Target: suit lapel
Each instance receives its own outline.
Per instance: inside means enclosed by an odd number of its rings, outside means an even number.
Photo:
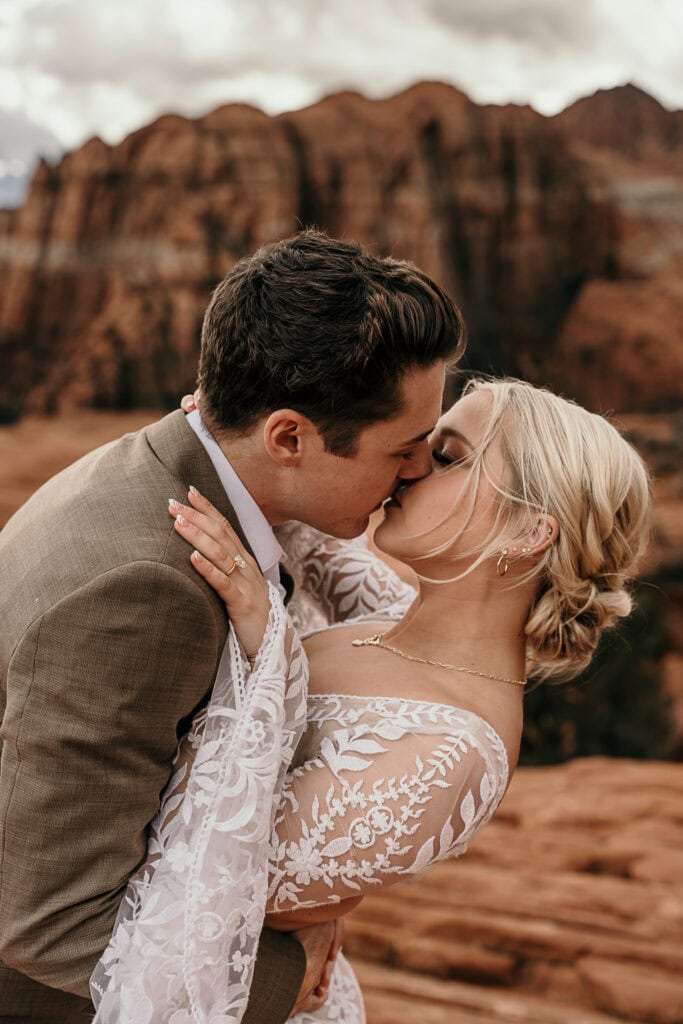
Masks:
[[[145,429],[148,444],[156,456],[177,480],[181,493],[168,495],[186,503],[188,486],[194,485],[231,524],[249,552],[253,553],[238,519],[213,466],[204,448],[194,432],[186,422],[185,414],[178,409]]]

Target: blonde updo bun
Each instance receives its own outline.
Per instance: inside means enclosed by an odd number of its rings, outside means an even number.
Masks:
[[[650,482],[644,463],[636,451],[606,419],[552,393],[515,380],[474,380],[466,389],[490,393],[493,402],[488,439],[500,434],[509,478],[501,494],[506,537],[521,537],[543,513],[557,518],[559,535],[526,577],[539,576],[539,586],[526,627],[528,674],[541,679],[566,680],[578,674],[590,663],[603,631],[612,627],[633,608],[629,587],[648,539],[651,504]]]

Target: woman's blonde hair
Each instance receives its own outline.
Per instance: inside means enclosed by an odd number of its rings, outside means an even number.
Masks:
[[[519,582],[538,577],[538,588],[526,627],[528,675],[561,681],[576,675],[590,663],[602,632],[630,613],[633,601],[627,588],[634,575],[648,539],[651,503],[650,480],[642,458],[609,421],[553,393],[513,379],[476,379],[469,381],[463,394],[486,393],[492,401],[486,433],[472,461],[471,513],[474,508],[474,493],[482,472],[498,491],[496,524],[485,545],[469,553],[477,556],[470,569],[524,538],[548,515],[555,516],[560,529],[556,540]],[[499,436],[505,464],[505,483],[491,479],[486,466],[486,450]]]

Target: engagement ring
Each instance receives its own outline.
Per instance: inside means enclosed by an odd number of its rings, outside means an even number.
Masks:
[[[246,569],[247,565],[246,561],[238,554],[232,559],[232,563],[229,568],[225,570],[225,575],[230,576],[234,572],[236,568]]]

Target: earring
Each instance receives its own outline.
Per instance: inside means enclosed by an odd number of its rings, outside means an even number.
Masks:
[[[523,547],[522,550],[522,554],[528,554],[531,549],[528,547]]]
[[[496,565],[496,572],[498,576],[503,577],[508,572],[509,566],[507,555],[508,555],[508,549],[502,549]]]

